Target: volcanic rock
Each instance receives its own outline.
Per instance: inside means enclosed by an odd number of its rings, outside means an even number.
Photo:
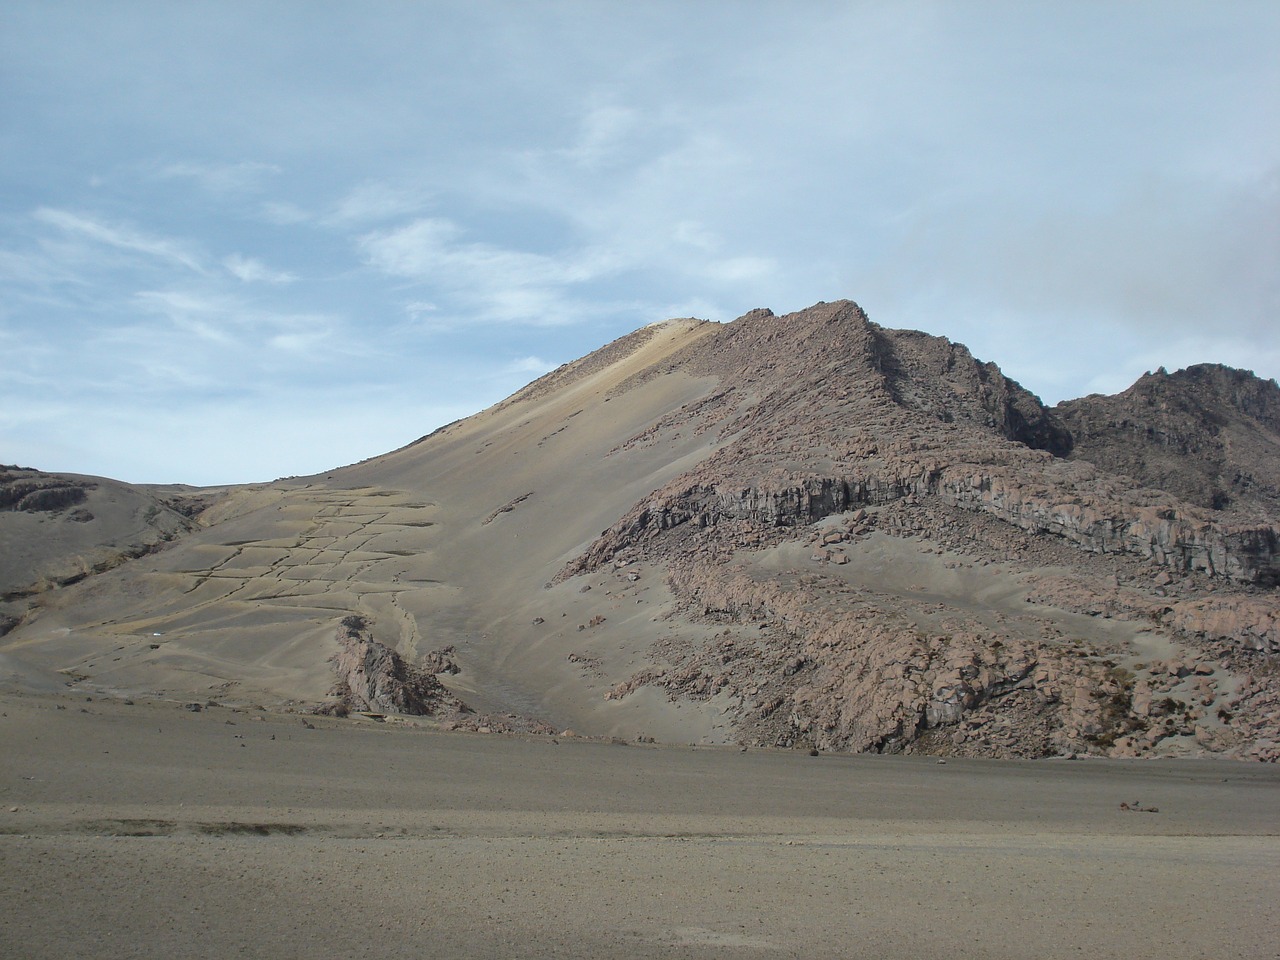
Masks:
[[[123,689],[208,689],[211,676],[239,696],[431,716],[452,729],[523,732],[565,730],[606,738],[994,757],[1216,755],[1275,760],[1280,732],[1280,530],[1277,526],[1275,384],[1217,366],[1150,375],[1118,398],[1089,397],[1051,410],[997,368],[944,338],[878,327],[856,304],[838,301],[784,316],[758,309],[727,325],[684,319],[648,326],[541,378],[499,405],[384,456],[328,473],[232,491],[200,514],[200,525],[165,549],[51,594],[10,634],[0,652],[74,674],[76,684]]]
[[[1170,374],[1163,369],[1145,375],[1117,396],[1093,395],[1059,404],[1053,411],[1073,436],[1072,457],[1089,461],[1111,473],[1126,475],[1143,485],[1163,489],[1192,504],[1243,519],[1280,516],[1280,388],[1274,380],[1262,380],[1247,372],[1213,364],[1201,364]]]

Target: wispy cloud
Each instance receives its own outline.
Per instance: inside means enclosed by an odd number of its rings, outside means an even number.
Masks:
[[[162,165],[157,172],[160,177],[171,179],[189,179],[205,190],[218,195],[251,193],[261,189],[267,179],[281,173],[282,169],[275,164],[247,161],[232,163],[217,163],[185,161]]]
[[[320,348],[341,339],[342,322],[330,314],[267,309],[244,302],[237,297],[182,289],[142,291],[134,297],[135,304],[145,312],[164,318],[175,328],[205,343],[235,350],[250,369],[271,362],[271,351],[338,361],[339,353],[324,358],[319,352]],[[343,342],[339,354],[349,357],[361,352],[355,343]]]
[[[597,268],[584,259],[574,258],[564,259],[506,248],[482,242],[462,241],[463,230],[449,219],[420,219],[395,230],[367,234],[358,241],[371,265],[391,275],[412,279],[447,281],[451,284],[468,284],[473,281],[490,281],[501,287],[536,286],[582,282],[597,274]]]
[[[232,254],[223,258],[222,263],[228,272],[241,281],[248,283],[264,282],[275,284],[282,284],[294,282],[298,277],[287,272],[273,270],[258,260],[238,254]]]
[[[324,219],[326,223],[333,225],[366,224],[373,222],[402,219],[417,214],[427,206],[431,196],[430,191],[419,185],[397,185],[383,182],[367,181],[358,185],[339,201],[331,212]]]
[[[313,219],[313,215],[298,205],[284,201],[271,200],[263,202],[259,209],[261,218],[267,222],[280,226],[290,226],[305,223]]]
[[[41,207],[31,215],[37,222],[54,227],[66,234],[122,251],[137,253],[202,274],[207,272],[200,258],[187,244],[174,239],[152,235],[127,225],[115,224],[60,209]]]
[[[43,287],[53,284],[71,282],[75,280],[75,275],[44,251],[24,250],[0,250],[0,279],[10,284],[15,288],[28,288]]]
[[[558,155],[574,164],[589,168],[599,167],[620,156],[622,149],[631,135],[637,133],[642,124],[642,115],[636,109],[614,104],[593,107],[582,117],[578,139],[571,147],[558,151]]]
[[[556,364],[551,363],[537,356],[530,355],[510,361],[502,370],[507,374],[517,374],[539,376],[555,368]]]
[[[482,322],[552,325],[576,322],[583,310],[573,302],[573,288],[607,275],[616,266],[609,256],[593,252],[574,252],[553,256],[465,240],[461,228],[448,219],[424,217],[397,229],[367,233],[357,242],[367,264],[390,276],[425,284],[450,294],[470,311],[471,319]]]
[[[233,305],[224,299],[180,291],[169,290],[165,291],[144,291],[137,294],[134,299],[138,306],[144,310],[166,318],[177,327],[208,343],[228,345],[236,341],[230,322],[233,315]]]

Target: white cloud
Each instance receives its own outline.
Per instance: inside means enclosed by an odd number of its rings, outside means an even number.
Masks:
[[[766,281],[777,272],[777,263],[770,258],[747,256],[741,256],[725,259],[708,261],[703,268],[704,275],[720,283],[729,284]]]
[[[445,272],[450,254],[450,245],[460,232],[456,225],[445,219],[420,219],[405,227],[389,231],[369,233],[359,238],[358,243],[369,264],[386,273],[403,278],[421,279],[437,276]]]
[[[368,234],[358,240],[370,264],[390,274],[404,278],[443,281],[455,286],[477,283],[489,283],[499,287],[549,286],[581,283],[599,276],[610,268],[605,258],[591,254],[571,253],[555,257],[506,248],[490,243],[461,241],[463,231],[452,221],[440,218],[425,218],[393,231]]]
[[[342,324],[339,319],[328,314],[272,310],[245,304],[236,297],[185,290],[172,289],[139,292],[133,300],[146,312],[163,317],[177,330],[194,338],[206,346],[223,348],[238,366],[235,376],[243,376],[247,371],[275,363],[273,352],[336,362],[339,354],[327,355],[322,349],[341,339]],[[132,326],[105,333],[104,338],[127,336],[140,346],[148,344],[154,352],[164,353],[159,332],[146,327]],[[342,342],[341,356],[351,357],[362,352],[355,343]],[[199,365],[204,358],[195,355],[190,361]]]
[[[636,109],[615,105],[594,107],[582,119],[578,141],[571,147],[558,153],[575,165],[593,168],[617,157],[629,136],[637,131],[642,117]]]
[[[186,161],[163,165],[158,171],[159,176],[171,179],[178,178],[192,180],[203,189],[218,195],[251,193],[261,189],[265,180],[282,172],[280,167],[273,164],[249,161],[234,163],[217,163]]]
[[[438,312],[440,308],[437,304],[429,301],[413,301],[405,305],[405,309],[412,319],[417,319],[429,316]]]
[[[293,354],[302,355],[312,355],[329,340],[330,331],[323,329],[311,330],[278,334],[269,338],[267,342],[272,348]]]
[[[227,345],[237,341],[230,329],[234,306],[222,298],[214,298],[186,292],[169,290],[165,291],[142,291],[135,295],[135,302],[145,310],[165,317],[175,326],[207,343]]]
[[[266,222],[281,226],[289,226],[309,222],[313,216],[307,211],[292,203],[281,201],[265,201],[260,208],[260,215]]]
[[[57,228],[65,233],[119,250],[139,253],[202,274],[206,272],[199,256],[183,242],[168,238],[153,236],[128,226],[109,223],[63,210],[43,207],[34,212],[33,217],[36,221]]]
[[[277,284],[292,283],[298,278],[294,275],[286,272],[272,270],[258,260],[237,254],[231,254],[223,259],[223,266],[234,276],[245,283],[263,282]]]
[[[74,280],[74,274],[61,265],[46,253],[30,251],[0,250],[0,278],[20,287],[42,287],[57,283],[70,282]]]
[[[555,368],[557,364],[550,363],[537,356],[531,355],[511,361],[503,369],[504,374],[525,374],[537,377]]]
[[[418,213],[426,206],[430,198],[430,192],[420,186],[397,186],[381,182],[367,181],[357,186],[338,202],[333,211],[324,219],[331,224],[350,224],[399,219]]]
[[[683,220],[676,223],[672,235],[673,239],[678,243],[690,246],[709,253],[714,252],[722,246],[722,239],[703,224],[693,220]]]
[[[389,275],[422,283],[450,293],[471,319],[482,322],[552,325],[574,322],[581,318],[585,306],[574,301],[573,287],[606,276],[615,266],[608,256],[594,253],[570,253],[557,257],[504,248],[493,244],[463,241],[463,231],[452,221],[441,218],[423,218],[397,229],[366,234],[357,240],[368,264]]]

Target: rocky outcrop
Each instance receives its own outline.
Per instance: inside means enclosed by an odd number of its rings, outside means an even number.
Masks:
[[[1280,582],[1280,530],[1270,516],[1227,516],[1109,474],[1090,464],[1062,459],[1073,450],[1073,437],[1056,415],[991,363],[979,363],[963,346],[918,332],[886,330],[872,323],[855,303],[819,304],[787,318],[755,310],[714,336],[703,337],[678,356],[678,365],[694,374],[719,376],[721,388],[701,402],[677,410],[622,446],[659,443],[665,436],[688,432],[733,438],[713,456],[638,503],[564,572],[586,571],[644,539],[690,522],[704,528],[732,518],[770,527],[803,525],[841,511],[914,497],[932,497],[988,513],[1025,530],[1054,535],[1095,554],[1130,553],[1167,568],[1269,586]],[[1270,388],[1249,391],[1237,382],[1238,407],[1260,412],[1257,422],[1269,430]]]
[[[985,630],[957,615],[932,632],[920,629],[919,611],[878,599],[836,604],[838,583],[813,574],[787,585],[690,565],[673,572],[672,584],[694,613],[721,623],[749,624],[762,632],[749,639],[727,634],[699,649],[673,643],[660,645],[654,654],[668,665],[643,671],[608,692],[611,699],[622,699],[640,687],[660,687],[673,697],[730,699],[742,741],[762,745],[892,753],[925,748],[950,755],[1035,757],[1080,752],[1104,752],[1118,738],[1146,725],[1129,710],[1129,679],[1076,645],[1049,648],[1008,632]]]
[[[1280,385],[1243,371],[1213,364],[1202,364],[1169,374],[1163,369],[1145,375],[1118,396],[1093,395],[1059,404],[1053,411],[1074,438],[1071,456],[1088,461],[1111,473],[1126,475],[1143,485],[1159,488],[1201,508],[1223,512],[1238,522],[1280,515]]]
[[[396,651],[373,639],[363,618],[353,615],[343,618],[336,635],[341,649],[330,659],[338,679],[330,693],[333,700],[318,707],[316,712],[344,716],[351,712],[393,713],[422,716],[465,711],[466,707],[427,669],[408,662]]]
[[[29,512],[53,512],[83,503],[87,497],[87,492],[95,488],[96,484],[89,480],[46,474],[14,466],[0,466],[0,510],[9,510]]]
[[[1280,530],[1270,525],[1222,525],[1170,497],[1155,495],[1153,504],[1123,492],[1105,496],[1066,476],[1055,490],[1029,485],[1012,476],[973,472],[968,465],[945,467],[931,465],[905,476],[808,477],[778,489],[724,488],[706,483],[669,487],[633,509],[616,525],[608,530],[565,573],[570,575],[588,570],[663,532],[687,523],[704,528],[729,520],[745,520],[767,527],[795,527],[863,506],[877,506],[914,497],[935,497],[957,506],[981,510],[1024,530],[1058,536],[1083,549],[1097,554],[1128,553],[1177,571],[1192,571],[1265,586],[1280,584]]]
[[[907,600],[825,602],[813,583],[785,588],[727,573],[734,557],[808,536],[807,527],[840,514],[850,535],[922,536],[973,556],[1069,569],[1091,557],[1130,572],[1128,586],[1099,575],[1040,577],[1028,601],[1146,624],[1210,655],[1276,655],[1280,533],[1273,513],[1216,510],[1083,459],[1065,419],[959,345],[920,333],[884,330],[848,303],[824,304],[785,318],[757,310],[686,349],[675,367],[719,379],[715,392],[662,418],[615,449],[622,452],[691,434],[719,444],[715,453],[637,503],[560,572],[559,579],[640,560],[669,570],[669,583],[689,616],[711,623],[758,624],[769,630],[749,645],[729,635],[696,650],[672,641],[654,648],[655,665],[614,686],[609,697],[625,697],[641,686],[659,686],[675,697],[738,699],[737,728],[747,742],[855,750],[928,749],[932,752],[1031,756],[1082,751],[1146,756],[1171,739],[1245,757],[1260,734],[1210,715],[1194,690],[1179,686],[1152,708],[1147,681],[1129,675],[1089,645],[990,629],[958,612],[940,634],[923,631]],[[1267,433],[1270,388],[1229,371],[1200,372],[1191,378],[1234,384],[1234,408],[1255,417],[1258,435]],[[834,533],[814,546],[814,561],[839,565],[849,560]],[[1268,691],[1266,669],[1247,670]]]

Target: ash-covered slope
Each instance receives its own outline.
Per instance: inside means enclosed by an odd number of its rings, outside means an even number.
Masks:
[[[1132,386],[1116,396],[1093,395],[1059,404],[1054,411],[1075,440],[1072,455],[1110,472],[1127,475],[1143,484],[1164,489],[1193,504],[1244,520],[1280,517],[1280,388],[1274,380],[1263,381],[1249,372],[1206,363],[1168,374],[1164,369],[1145,375]]]
[[[757,310],[726,326],[685,319],[645,328],[538,380],[503,403],[390,454],[328,474],[237,491],[202,516],[206,527],[164,551],[50,595],[0,652],[34,658],[97,689],[339,708],[449,709],[447,723],[477,728],[564,729],[608,737],[993,756],[1212,753],[1274,760],[1280,747],[1280,614],[1275,513],[1212,510],[1085,459],[1071,422],[956,343],[874,325],[855,304],[841,301],[782,316]],[[1269,441],[1242,419],[1230,447]]]
[[[912,331],[890,331],[872,324],[854,303],[823,304],[784,318],[759,310],[736,321],[722,335],[700,341],[675,360],[682,369],[718,378],[720,389],[696,408],[674,412],[639,442],[652,442],[668,431],[715,429],[735,439],[693,471],[678,477],[624,517],[584,560],[586,566],[619,552],[653,528],[666,529],[694,517],[702,527],[726,517],[784,525],[811,522],[835,512],[896,501],[908,495],[933,496],[960,507],[977,509],[1025,530],[1057,536],[1094,553],[1132,553],[1177,570],[1191,569],[1242,582],[1273,584],[1279,579],[1277,531],[1267,517],[1234,524],[1155,490],[1132,489],[1133,482],[1060,457],[1072,450],[1072,434],[1032,395],[1002,375],[994,364],[979,364],[962,345]]]
[[[194,529],[191,504],[183,498],[104,478],[48,473],[22,467],[0,465],[0,636],[19,623],[33,599],[46,591],[72,583],[146,553]]]

